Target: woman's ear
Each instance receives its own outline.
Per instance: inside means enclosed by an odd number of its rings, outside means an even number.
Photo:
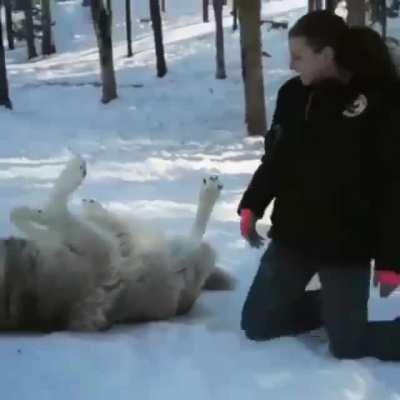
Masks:
[[[333,48],[331,46],[327,46],[322,49],[321,53],[325,61],[329,62],[329,63],[334,61],[334,56],[335,56]]]

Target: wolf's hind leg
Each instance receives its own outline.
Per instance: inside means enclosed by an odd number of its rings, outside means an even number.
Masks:
[[[131,253],[131,236],[128,225],[121,219],[113,213],[105,208],[97,201],[93,199],[82,199],[83,214],[87,219],[101,229],[112,235],[117,242],[117,246],[119,250],[119,255],[123,258],[128,257]]]
[[[47,214],[61,214],[67,211],[67,206],[70,195],[76,191],[86,177],[87,172],[86,161],[78,155],[70,159],[54,183],[52,188],[47,206],[45,208]]]
[[[68,324],[68,329],[75,331],[95,331],[104,330],[110,328],[114,322],[111,316],[114,306],[124,287],[123,282],[118,272],[114,271],[114,273],[95,288],[85,297],[81,300],[73,307]]]

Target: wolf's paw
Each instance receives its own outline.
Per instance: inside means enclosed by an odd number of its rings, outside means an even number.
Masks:
[[[207,201],[213,203],[216,201],[219,196],[223,186],[219,179],[217,175],[211,175],[211,176],[203,178],[203,182],[200,193],[200,199],[203,201]]]
[[[68,329],[78,331],[98,331],[107,329],[112,326],[112,322],[108,317],[116,302],[125,286],[123,281],[119,273],[114,271],[109,278],[100,285],[84,299],[80,302],[76,304],[72,311],[68,325]]]
[[[62,171],[56,183],[60,190],[70,193],[77,189],[82,182],[86,176],[87,172],[86,162],[81,156],[77,155],[68,161],[66,165]]]
[[[93,199],[88,199],[84,198],[86,199],[82,199],[82,205],[83,211],[86,216],[94,216],[101,215],[105,213],[105,210],[101,203]]]
[[[89,314],[82,313],[77,317],[71,318],[68,324],[67,329],[73,331],[90,332],[101,331],[111,328],[112,324],[104,314],[102,310],[98,309],[94,309]]]

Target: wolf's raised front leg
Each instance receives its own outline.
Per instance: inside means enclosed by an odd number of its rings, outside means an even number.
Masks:
[[[199,243],[202,239],[206,230],[207,224],[209,220],[211,213],[223,187],[217,176],[214,175],[203,179],[199,194],[198,201],[198,205],[194,224],[193,225],[191,233],[191,239]]]
[[[60,243],[60,236],[57,232],[51,231],[47,228],[46,224],[42,220],[42,210],[36,209],[32,209],[28,207],[15,207],[10,213],[10,219],[13,224],[29,239],[33,240],[37,242],[56,243]]]
[[[58,214],[67,213],[68,211],[67,207],[69,198],[81,184],[87,175],[87,169],[85,160],[78,155],[70,159],[54,183],[52,190],[51,189],[49,200],[47,206],[43,208],[47,214]]]
[[[60,232],[66,232],[59,224],[63,225],[68,220],[73,219],[68,210],[67,204],[69,196],[73,193],[82,182],[86,174],[86,165],[84,160],[79,156],[74,156],[66,165],[55,182],[50,193],[50,198],[46,207],[42,210],[25,207],[18,207],[12,210],[10,214],[10,219],[19,230],[33,240],[42,241],[50,240],[55,236],[59,236]]]
[[[83,199],[82,201],[83,213],[85,218],[112,236],[116,241],[120,257],[125,258],[131,254],[131,248],[132,242],[129,227],[125,222],[112,212],[106,209],[97,201],[93,199]]]

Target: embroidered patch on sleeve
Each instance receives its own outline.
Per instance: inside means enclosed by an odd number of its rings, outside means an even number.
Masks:
[[[346,107],[346,108],[342,113],[345,117],[349,117],[350,118],[358,116],[364,112],[367,107],[368,103],[368,101],[365,95],[361,93],[358,96],[353,102],[353,103]]]

